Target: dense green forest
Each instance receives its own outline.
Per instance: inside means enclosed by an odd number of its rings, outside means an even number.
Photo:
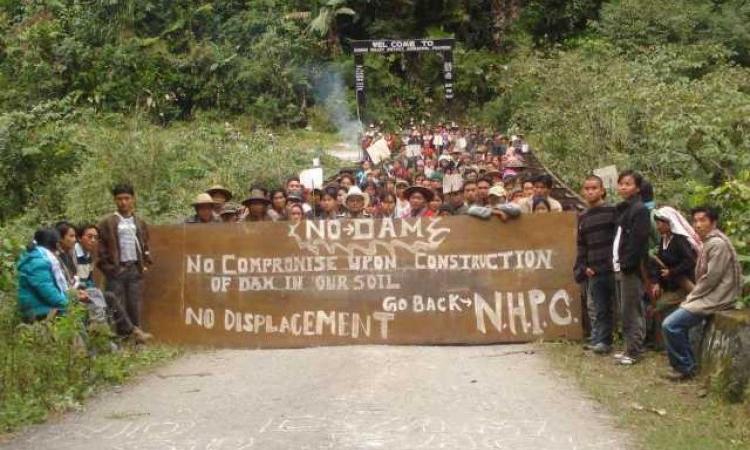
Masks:
[[[724,226],[748,265],[750,223],[750,1],[744,0],[321,0],[1,0],[0,11],[0,376],[0,431],[43,418],[47,410],[74,405],[102,380],[119,382],[133,363],[128,356],[95,362],[70,352],[71,320],[53,331],[18,329],[13,307],[15,257],[35,226],[62,218],[78,221],[94,219],[112,208],[107,188],[116,181],[131,180],[139,191],[139,211],[153,222],[169,222],[187,213],[189,198],[216,181],[243,192],[252,181],[271,185],[306,165],[337,139],[336,128],[354,116],[352,39],[454,37],[458,44],[454,57],[455,99],[449,106],[443,99],[441,63],[439,55],[393,55],[367,58],[368,116],[393,127],[409,119],[454,120],[525,134],[544,162],[573,187],[593,168],[611,164],[643,171],[656,187],[657,202],[686,208],[702,202],[722,207]],[[50,358],[33,358],[43,346]]]

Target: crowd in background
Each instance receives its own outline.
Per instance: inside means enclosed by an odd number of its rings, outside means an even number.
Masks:
[[[709,207],[692,210],[692,225],[672,206],[656,208],[652,186],[637,171],[620,172],[616,187],[622,202],[609,204],[603,180],[593,174],[583,181],[582,195],[589,207],[579,213],[575,277],[584,287],[591,332],[586,348],[601,356],[614,352],[616,329],[619,322],[624,349],[613,354],[619,365],[637,364],[647,346],[666,347],[673,370],[666,377],[677,381],[694,376],[697,366],[688,334],[714,312],[731,307],[741,291],[741,271],[737,256],[729,240],[718,229],[718,213]],[[504,222],[528,214],[563,211],[563,204],[552,196],[555,181],[551,175],[530,167],[527,160],[531,152],[522,136],[441,123],[433,125],[410,123],[398,133],[388,133],[371,123],[360,142],[363,157],[357,167],[342,170],[320,188],[304,186],[299,176],[290,176],[280,189],[253,185],[241,203],[234,203],[235,193],[218,184],[197,195],[192,205],[195,213],[184,221],[188,224],[381,218],[395,219],[463,215]],[[135,214],[135,190],[130,184],[120,184],[112,192],[117,211],[98,223],[75,227],[62,221],[52,229],[40,229],[19,263],[19,307],[27,321],[43,320],[65,312],[71,300],[87,305],[90,323],[111,325],[116,334],[145,344],[152,336],[140,328],[142,277],[151,263],[147,224]],[[93,267],[103,274],[103,280],[95,280]]]
[[[281,189],[271,189],[261,186],[250,186],[249,195],[238,204],[232,202],[236,196],[222,185],[216,185],[197,195],[192,205],[196,213],[186,219],[186,223],[238,222],[329,219],[370,217],[375,218],[399,218],[441,216],[468,214],[486,218],[495,215],[503,220],[525,213],[537,213],[563,210],[561,204],[550,195],[553,184],[553,178],[546,174],[531,177],[524,156],[530,150],[521,136],[506,136],[500,133],[439,123],[433,127],[424,124],[407,126],[401,133],[384,133],[374,124],[370,125],[360,144],[364,156],[358,167],[341,170],[337,176],[319,188],[304,187],[298,176],[290,176]],[[388,158],[374,163],[369,149],[379,144],[387,148]]]

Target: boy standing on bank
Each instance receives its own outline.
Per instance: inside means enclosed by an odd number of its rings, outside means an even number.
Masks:
[[[585,179],[582,191],[589,208],[579,216],[577,236],[577,257],[574,269],[575,279],[580,283],[586,281],[587,307],[592,326],[589,348],[595,353],[604,355],[611,351],[613,339],[615,292],[615,281],[612,263],[612,250],[616,227],[616,208],[606,202],[606,191],[601,178],[595,175],[590,175]]]
[[[149,239],[147,225],[143,220],[135,216],[135,193],[131,184],[118,184],[113,188],[112,192],[117,209],[115,213],[102,220],[98,226],[100,239],[97,266],[106,277],[106,289],[120,300],[132,325],[140,328],[140,320],[142,301],[142,274],[152,262],[149,250]]]
[[[642,174],[627,169],[618,176],[618,192],[623,201],[617,205],[617,225],[613,247],[613,269],[615,274],[616,296],[619,303],[625,347],[624,353],[615,353],[615,357],[621,365],[631,365],[637,362],[643,351],[643,342],[645,335],[645,319],[642,299],[644,290],[641,275],[641,269],[648,255],[649,239],[651,228],[650,213],[641,200],[640,191],[643,181]]]

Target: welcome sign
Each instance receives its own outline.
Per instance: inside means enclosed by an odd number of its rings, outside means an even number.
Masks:
[[[582,338],[580,296],[571,274],[575,256],[575,215],[570,212],[524,216],[508,223],[465,216],[440,218],[354,220],[161,226],[151,229],[152,254],[156,263],[146,274],[144,309],[146,326],[161,341],[222,347],[294,347],[352,344],[482,344],[562,338]]]

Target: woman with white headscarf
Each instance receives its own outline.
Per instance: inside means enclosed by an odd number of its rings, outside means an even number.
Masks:
[[[661,236],[659,245],[656,253],[652,260],[650,273],[653,284],[652,297],[657,300],[656,311],[665,315],[682,301],[692,289],[694,282],[696,260],[701,245],[697,235],[685,218],[674,208],[668,206],[656,209],[654,216],[657,230]]]

